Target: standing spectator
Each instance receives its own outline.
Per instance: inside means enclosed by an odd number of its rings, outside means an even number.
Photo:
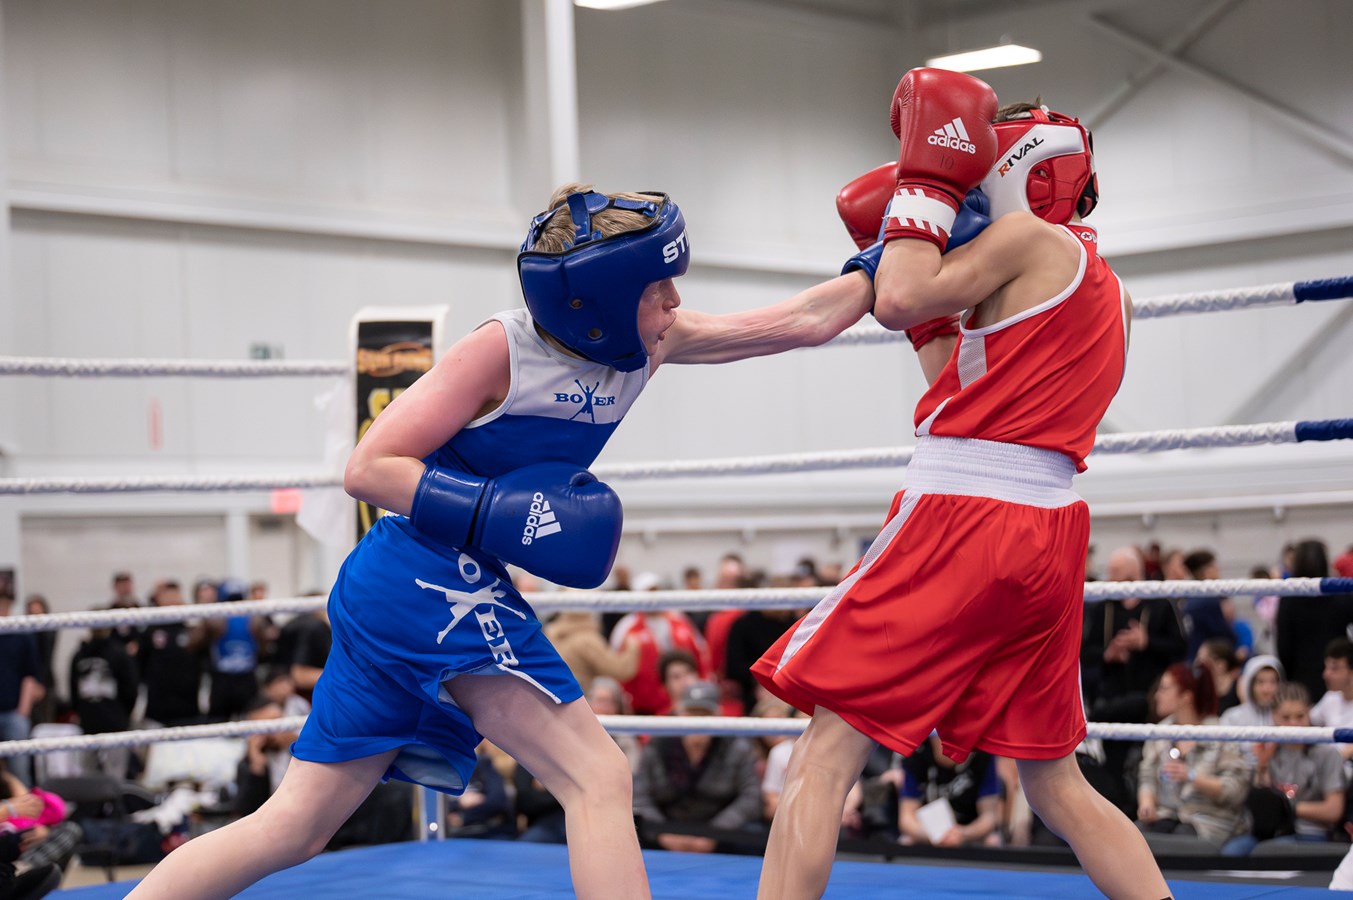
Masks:
[[[0,635],[0,740],[23,740],[29,737],[31,726],[31,712],[35,703],[41,698],[42,690],[39,680],[40,666],[36,642],[31,634],[7,633]],[[10,758],[11,771],[23,782],[32,783],[31,757],[25,755]],[[9,594],[0,594],[0,617],[8,617],[12,612],[15,597]]]
[[[210,684],[208,716],[213,720],[222,721],[233,718],[244,712],[258,694],[257,670],[261,648],[266,640],[264,620],[258,617],[232,616],[227,618],[207,618],[203,624],[207,649]],[[194,603],[199,604],[210,602],[239,602],[247,598],[248,586],[238,579],[226,579],[217,587],[200,580],[194,587]]]
[[[1082,674],[1092,721],[1145,722],[1149,719],[1148,693],[1167,667],[1184,659],[1185,641],[1182,625],[1171,600],[1126,598],[1102,601],[1086,606],[1082,653]],[[1142,581],[1144,577],[1142,559],[1134,546],[1117,548],[1110,556],[1107,566],[1107,580],[1111,582]]]
[[[695,734],[681,737],[656,737],[642,751],[634,782],[634,806],[636,815],[646,824],[660,826],[664,823],[703,824],[715,829],[736,830],[761,823],[762,801],[754,751],[743,741],[730,738]],[[720,691],[708,681],[695,681],[684,690],[676,710],[680,716],[716,715],[720,707]],[[713,837],[658,832],[657,845],[664,849],[691,852],[714,852],[718,843]]]
[[[694,591],[703,589],[703,579],[702,574],[699,568],[692,566],[685,567],[682,572],[683,590]]]
[[[1322,675],[1323,652],[1331,640],[1338,637],[1348,637],[1348,628],[1353,622],[1353,598],[1342,595],[1315,598],[1284,597],[1279,600],[1276,622],[1277,654],[1286,669],[1289,680],[1305,685],[1310,696],[1319,696],[1324,690]],[[1292,546],[1291,577],[1323,578],[1330,576],[1326,545],[1322,541],[1307,539]]]
[[[127,571],[114,573],[112,580],[113,594],[108,604],[109,609],[125,609],[140,608],[142,604],[135,591],[132,576]],[[113,637],[122,642],[129,655],[135,658],[139,655],[139,643],[142,636],[140,629],[133,625],[121,625],[113,628]]]
[[[1226,742],[1173,741],[1161,739],[1145,742],[1138,780],[1138,825],[1144,831],[1154,833],[1193,834],[1219,849],[1247,832],[1246,801],[1252,773],[1238,744]],[[1154,699],[1162,724],[1216,725],[1216,693],[1208,671],[1177,663],[1170,666],[1160,680]]]
[[[716,677],[722,679],[726,674],[726,648],[728,635],[731,625],[747,612],[742,609],[722,609],[709,614],[701,627],[709,648],[712,671]],[[746,566],[740,555],[730,552],[721,557],[717,568],[714,590],[732,590],[748,587]]]
[[[1323,678],[1327,691],[1311,710],[1310,717],[1313,724],[1325,727],[1342,728],[1353,727],[1353,642],[1341,637],[1331,641],[1325,651]],[[1336,745],[1343,760],[1353,759],[1353,744]]]
[[[1301,841],[1324,841],[1330,838],[1332,829],[1343,819],[1345,781],[1342,761],[1337,751],[1329,745],[1261,743],[1255,747],[1258,765],[1255,775],[1255,784],[1275,788],[1291,802],[1295,816],[1295,839]],[[1275,724],[1281,727],[1306,727],[1310,725],[1310,695],[1299,682],[1288,682],[1279,689],[1274,717]]]
[[[735,620],[728,631],[725,655],[725,677],[736,693],[734,698],[740,702],[743,709],[752,709],[756,704],[759,685],[751,673],[751,667],[794,623],[799,616],[798,610],[749,610]]]
[[[601,634],[599,615],[586,611],[564,611],[555,615],[544,627],[545,636],[550,640],[585,692],[595,677],[606,676],[624,682],[634,678],[640,665],[641,645],[638,635],[632,634],[626,638],[618,651],[612,649]]]
[[[322,672],[332,645],[332,632],[326,607],[322,607],[314,611],[295,616],[281,628],[277,644],[277,664],[287,669],[295,684],[297,693],[309,703],[312,698],[313,689]]]
[[[70,688],[73,707],[83,733],[92,734],[129,731],[139,688],[135,663],[127,653],[124,644],[113,636],[111,629],[95,629],[80,645],[70,663]],[[127,777],[128,748],[108,748],[96,752],[98,770],[120,779]]]
[[[1212,638],[1201,644],[1193,665],[1206,667],[1213,678],[1219,701],[1219,711],[1223,713],[1238,704],[1237,684],[1241,666],[1235,645],[1223,638]]]
[[[950,847],[999,842],[999,809],[1001,786],[995,758],[981,751],[973,751],[963,763],[957,763],[943,755],[938,736],[933,735],[908,756],[900,759],[900,831],[909,843]],[[948,802],[954,814],[955,826],[934,842],[916,814],[922,806],[942,799]]]
[[[1162,568],[1162,548],[1158,541],[1151,541],[1142,552],[1144,576],[1147,580],[1162,580],[1164,576]]]
[[[638,669],[634,677],[622,682],[635,713],[640,715],[665,714],[671,709],[671,699],[664,689],[658,669],[658,658],[669,650],[682,649],[695,659],[699,676],[706,677],[710,672],[706,645],[689,618],[677,611],[654,610],[628,614],[619,621],[611,634],[610,642],[613,649],[619,652],[631,638],[639,643],[640,649]],[[642,573],[634,579],[634,589],[641,592],[658,589],[659,584],[657,575]]]
[[[271,615],[261,615],[253,618],[257,625],[256,636],[259,642],[259,658],[262,662],[271,663],[275,661],[277,639],[280,630]],[[265,600],[269,598],[269,584],[263,580],[253,580],[248,587],[248,600],[253,601]]]
[[[43,690],[43,696],[34,706],[31,716],[33,724],[52,722],[56,717],[58,706],[53,669],[53,657],[57,633],[53,630],[32,633],[37,647],[39,666],[39,682]],[[25,598],[25,614],[30,616],[51,614],[50,605],[43,595],[34,593]]]
[[[193,724],[202,719],[199,696],[202,674],[201,648],[203,640],[201,627],[183,622],[173,622],[148,626],[139,642],[138,659],[146,695],[145,718],[166,726]],[[184,606],[180,585],[176,581],[166,580],[157,585],[152,595],[152,605],[159,607]]]
[[[1229,598],[1207,597],[1190,597],[1185,600],[1183,610],[1188,642],[1185,659],[1194,660],[1202,643],[1213,638],[1224,638],[1236,645],[1236,635],[1231,623],[1234,617],[1234,608]],[[1215,553],[1206,549],[1198,549],[1187,555],[1182,562],[1193,580],[1215,580],[1221,576]]]
[[[1256,597],[1254,601],[1254,611],[1255,627],[1253,654],[1273,654],[1276,650],[1276,616],[1280,598],[1275,594]],[[1274,578],[1273,570],[1265,566],[1253,566],[1249,574],[1250,579],[1263,580]]]
[[[1334,569],[1340,577],[1353,578],[1353,545],[1350,545],[1341,556],[1336,559],[1333,564]]]

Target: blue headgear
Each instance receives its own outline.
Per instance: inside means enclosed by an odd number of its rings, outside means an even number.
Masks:
[[[645,192],[653,200],[631,200],[590,192],[569,194],[566,204],[574,226],[574,239],[558,254],[531,250],[555,209],[534,216],[517,260],[521,285],[528,310],[537,324],[571,350],[587,358],[625,372],[637,370],[647,364],[647,355],[638,329],[637,315],[640,298],[648,284],[684,274],[689,266],[689,250],[683,215],[665,193]],[[652,220],[642,228],[606,238],[592,228],[592,216],[608,208],[636,211]]]

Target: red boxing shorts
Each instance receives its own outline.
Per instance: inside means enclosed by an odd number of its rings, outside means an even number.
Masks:
[[[973,749],[1020,759],[1056,759],[1070,754],[1086,735],[1079,677],[1085,562],[1089,531],[1088,507],[1069,487],[1076,465],[1063,454],[1023,446],[968,439],[922,437],[882,532],[849,576],[775,644],[753,667],[753,673],[771,692],[810,715],[819,706],[831,710],[861,732],[906,755],[936,730],[948,757],[961,762]]]

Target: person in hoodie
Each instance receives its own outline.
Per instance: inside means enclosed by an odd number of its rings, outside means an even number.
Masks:
[[[1247,661],[1237,682],[1237,694],[1241,703],[1221,713],[1220,724],[1228,726],[1270,726],[1274,724],[1273,714],[1279,687],[1285,680],[1284,668],[1276,656],[1269,655],[1258,655]],[[1258,765],[1253,744],[1245,744],[1244,751],[1246,762],[1253,768]]]

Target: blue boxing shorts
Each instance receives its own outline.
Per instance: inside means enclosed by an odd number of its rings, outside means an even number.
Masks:
[[[381,517],[344,561],[328,602],[334,644],[313,695],[313,709],[291,751],[296,758],[329,764],[400,749],[385,776],[458,795],[468,783],[476,762],[475,749],[482,739],[468,716],[454,703],[442,684],[457,675],[484,674],[521,678],[557,703],[572,702],[583,694],[577,681],[544,634],[536,614],[512,586],[500,564],[487,556],[436,545],[417,532],[405,516]]]

